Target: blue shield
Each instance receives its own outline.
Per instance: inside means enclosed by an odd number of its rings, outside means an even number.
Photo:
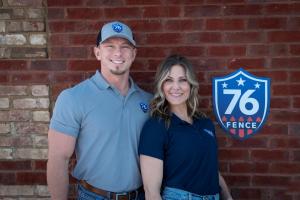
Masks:
[[[238,139],[243,140],[255,135],[265,122],[269,113],[270,99],[270,79],[263,77],[257,77],[242,69],[240,69],[235,72],[226,76],[213,78],[213,105],[216,118],[223,129],[231,136]]]

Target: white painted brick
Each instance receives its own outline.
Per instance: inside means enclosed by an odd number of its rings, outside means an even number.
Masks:
[[[1,123],[0,121],[0,134],[6,134],[10,132],[10,124],[5,123]]]
[[[30,44],[33,45],[45,45],[47,43],[46,39],[46,35],[44,34],[31,34],[30,37]]]
[[[44,10],[42,9],[29,8],[27,11],[29,19],[30,18],[43,18],[44,16]]]
[[[27,94],[26,89],[27,91],[27,86],[6,86],[2,85],[2,87],[0,84],[0,95],[6,96],[7,95],[25,95]]]
[[[1,109],[5,108],[9,108],[9,99],[7,98],[0,98],[0,109],[3,108]]]
[[[46,85],[33,85],[35,86],[31,86],[31,91],[33,96],[48,96],[49,94],[49,87]]]
[[[6,40],[5,36],[1,35],[0,36],[0,45],[5,45],[6,44]]]
[[[11,148],[0,148],[0,160],[3,159],[12,159],[13,158],[12,153],[13,152]],[[1,188],[0,191],[1,193]]]
[[[20,34],[9,34],[5,35],[6,40],[6,44],[9,45],[24,45],[26,42],[26,37],[24,35]]]
[[[45,123],[38,123],[18,122],[19,123],[14,123],[15,130],[16,134],[46,134],[48,133],[48,129],[49,125]]]
[[[13,157],[16,159],[47,159],[48,149],[43,149],[25,148],[17,148],[13,154]]]
[[[35,121],[39,121],[48,122],[50,119],[50,115],[49,111],[34,111],[33,114],[33,120]]]
[[[0,21],[0,32],[5,32],[5,22],[4,21]]]
[[[27,121],[31,120],[31,112],[26,110],[10,110],[9,112],[9,116],[8,120],[13,121]]]
[[[48,143],[48,139],[47,135],[32,135],[33,143],[34,146],[37,147],[46,147],[47,149]]]
[[[0,195],[4,196],[16,196],[20,195],[20,194],[29,196],[30,195],[34,195],[34,186],[27,186],[11,185],[0,185]]]
[[[17,99],[13,100],[13,107],[19,109],[37,108],[49,108],[49,99],[45,98],[35,98],[37,99],[31,98],[26,98],[22,99]]]
[[[48,187],[43,185],[37,185],[36,188],[36,194],[38,194],[40,196],[46,196],[44,197],[50,196],[50,194],[48,190]]]

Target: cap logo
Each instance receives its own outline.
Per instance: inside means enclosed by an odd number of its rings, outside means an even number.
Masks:
[[[123,29],[122,25],[118,23],[114,23],[116,24],[112,24],[112,28],[115,32],[120,33]]]

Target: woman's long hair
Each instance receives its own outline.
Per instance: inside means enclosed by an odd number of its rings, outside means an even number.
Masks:
[[[171,69],[175,65],[179,65],[183,67],[186,74],[186,77],[191,89],[190,92],[189,97],[187,100],[187,113],[190,118],[197,117],[202,117],[205,115],[199,111],[199,100],[198,96],[199,84],[197,80],[196,74],[191,63],[184,57],[179,55],[171,55],[164,60],[159,66],[156,73],[155,77],[155,81],[154,96],[150,104],[151,112],[150,110],[150,115],[162,118],[166,121],[166,126],[169,127],[171,114],[170,110],[170,106],[165,97],[162,87]]]

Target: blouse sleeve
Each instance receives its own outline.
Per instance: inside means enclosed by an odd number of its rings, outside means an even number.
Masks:
[[[166,130],[165,125],[163,120],[160,120],[156,118],[150,118],[144,125],[141,133],[139,147],[139,154],[140,154],[156,158],[162,160],[164,160],[164,148],[166,140]]]

